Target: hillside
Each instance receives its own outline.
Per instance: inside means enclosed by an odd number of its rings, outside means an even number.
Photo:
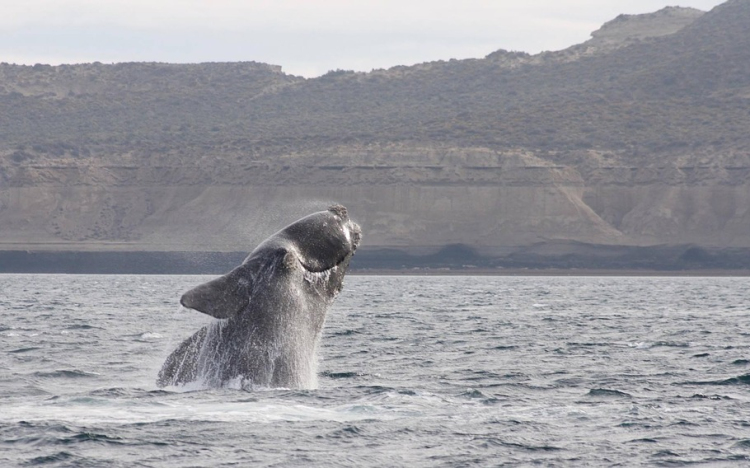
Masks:
[[[256,63],[211,63],[188,65],[145,63],[21,66],[0,63],[0,250],[245,251],[279,226],[334,199],[346,204],[364,228],[366,248],[426,255],[459,243],[482,257],[503,257],[555,244],[554,255],[580,252],[579,245],[622,247],[681,246],[717,251],[750,247],[750,0],[731,0],[707,12],[673,6],[648,15],[623,15],[603,25],[588,41],[565,50],[534,55],[499,50],[482,59],[440,61],[362,73],[334,71],[313,80],[284,74],[281,67]]]

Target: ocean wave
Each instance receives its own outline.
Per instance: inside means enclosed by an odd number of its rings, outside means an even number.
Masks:
[[[621,391],[617,390],[600,388],[591,389],[588,393],[588,396],[596,397],[619,398],[632,398],[631,394]]]
[[[750,385],[750,373],[741,375],[720,380],[700,381],[690,381],[681,383],[681,385],[714,385],[723,386],[746,385]]]
[[[28,347],[20,348],[8,351],[9,353],[16,354],[24,353],[41,349],[44,349],[40,347],[35,347],[31,346],[33,347]]]
[[[70,370],[66,369],[50,371],[42,371],[34,372],[32,375],[36,377],[47,378],[67,378],[71,379],[80,378],[90,378],[99,377],[100,374],[92,372],[88,372],[75,369]]]

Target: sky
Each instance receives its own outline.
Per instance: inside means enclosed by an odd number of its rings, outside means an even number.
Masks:
[[[591,32],[621,13],[632,14],[652,12],[670,5],[692,7],[706,11],[723,2],[719,0],[328,0],[0,0],[0,62],[23,64],[47,63],[55,65],[64,63],[153,61],[179,63],[238,61],[254,61],[280,65],[286,73],[313,78],[335,69],[362,71],[438,60],[479,58],[499,49],[536,53],[547,50],[559,50],[587,40]]]

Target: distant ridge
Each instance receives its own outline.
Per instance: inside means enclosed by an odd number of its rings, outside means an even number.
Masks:
[[[646,39],[671,35],[691,24],[697,19],[705,14],[702,10],[691,8],[669,6],[651,14],[631,15],[623,14],[606,23],[598,30],[593,32],[591,42],[598,45],[615,44],[619,47],[626,46]]]

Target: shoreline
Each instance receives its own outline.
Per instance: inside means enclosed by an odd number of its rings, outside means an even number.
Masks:
[[[541,276],[614,277],[750,277],[750,270],[725,270],[719,269],[673,270],[603,269],[561,269],[557,268],[539,269],[514,268],[496,269],[478,269],[465,269],[443,270],[437,269],[401,270],[395,269],[369,270],[350,270],[346,275],[355,276]]]
[[[452,270],[430,269],[410,270],[402,269],[356,269],[347,271],[347,276],[369,276],[430,277],[473,277],[486,276],[509,277],[696,277],[750,277],[750,270],[723,270],[717,269],[695,270],[645,270],[625,269],[621,270],[613,269],[526,269],[522,268],[514,269],[456,269]],[[118,271],[97,272],[75,271],[68,272],[62,271],[7,271],[0,268],[0,276],[11,275],[118,275],[124,276],[133,275],[156,276],[215,276],[223,274],[229,271],[217,272],[156,272]]]
[[[725,252],[720,255],[708,255],[694,259],[678,253],[655,255],[622,255],[615,260],[599,256],[569,255],[561,256],[517,255],[512,258],[482,257],[465,252],[448,252],[443,255],[413,256],[399,252],[365,251],[352,259],[348,274],[364,276],[653,276],[690,276],[695,277],[750,276],[750,252]],[[209,275],[226,273],[242,263],[247,254],[243,252],[160,252],[4,251],[0,250],[0,273],[59,274],[176,274]]]

